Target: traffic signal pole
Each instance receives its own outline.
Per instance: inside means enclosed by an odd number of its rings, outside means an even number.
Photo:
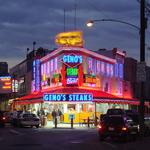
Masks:
[[[145,63],[145,26],[146,28],[145,24],[146,26],[145,15],[145,0],[141,0],[140,3],[140,63]],[[144,81],[141,81],[140,92],[141,92],[140,95],[140,135],[143,136],[144,134],[144,113],[145,109],[144,102],[145,104],[144,100],[145,102],[144,97]]]

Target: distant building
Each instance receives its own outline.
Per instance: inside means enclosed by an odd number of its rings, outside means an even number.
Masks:
[[[8,63],[6,62],[0,62],[0,76],[7,75],[8,75]]]
[[[22,62],[11,68],[10,69],[10,74],[15,81],[18,85],[17,84],[17,89],[15,89],[16,92],[15,96],[18,97],[29,94],[31,91],[31,84],[33,83],[31,83],[33,76],[33,62],[35,59],[39,59],[48,54],[49,52],[49,50],[47,49],[45,49],[41,47],[35,50],[33,50],[27,54],[26,59],[22,61]]]

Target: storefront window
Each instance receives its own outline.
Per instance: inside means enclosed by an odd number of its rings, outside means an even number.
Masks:
[[[68,104],[67,109],[68,107],[68,112],[74,112],[76,109],[75,110],[76,106],[75,108],[76,104]]]

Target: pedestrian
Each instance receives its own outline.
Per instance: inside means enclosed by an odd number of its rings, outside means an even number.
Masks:
[[[18,113],[16,109],[15,108],[12,115],[13,125],[15,128],[17,125],[17,123]]]
[[[62,113],[59,108],[57,111],[57,119],[59,124],[60,122],[60,118],[62,114]]]
[[[57,116],[57,111],[56,113],[55,109],[53,109],[52,114],[53,123],[55,124],[55,120]]]

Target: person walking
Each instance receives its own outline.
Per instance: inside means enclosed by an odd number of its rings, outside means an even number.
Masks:
[[[57,119],[59,124],[60,122],[60,118],[62,114],[62,113],[59,108],[57,111]]]
[[[53,123],[55,124],[55,120],[57,116],[57,111],[56,113],[55,109],[53,109],[52,114]]]
[[[16,109],[15,108],[12,115],[12,119],[13,123],[12,121],[14,127],[18,126],[17,125],[17,123],[18,113]]]

